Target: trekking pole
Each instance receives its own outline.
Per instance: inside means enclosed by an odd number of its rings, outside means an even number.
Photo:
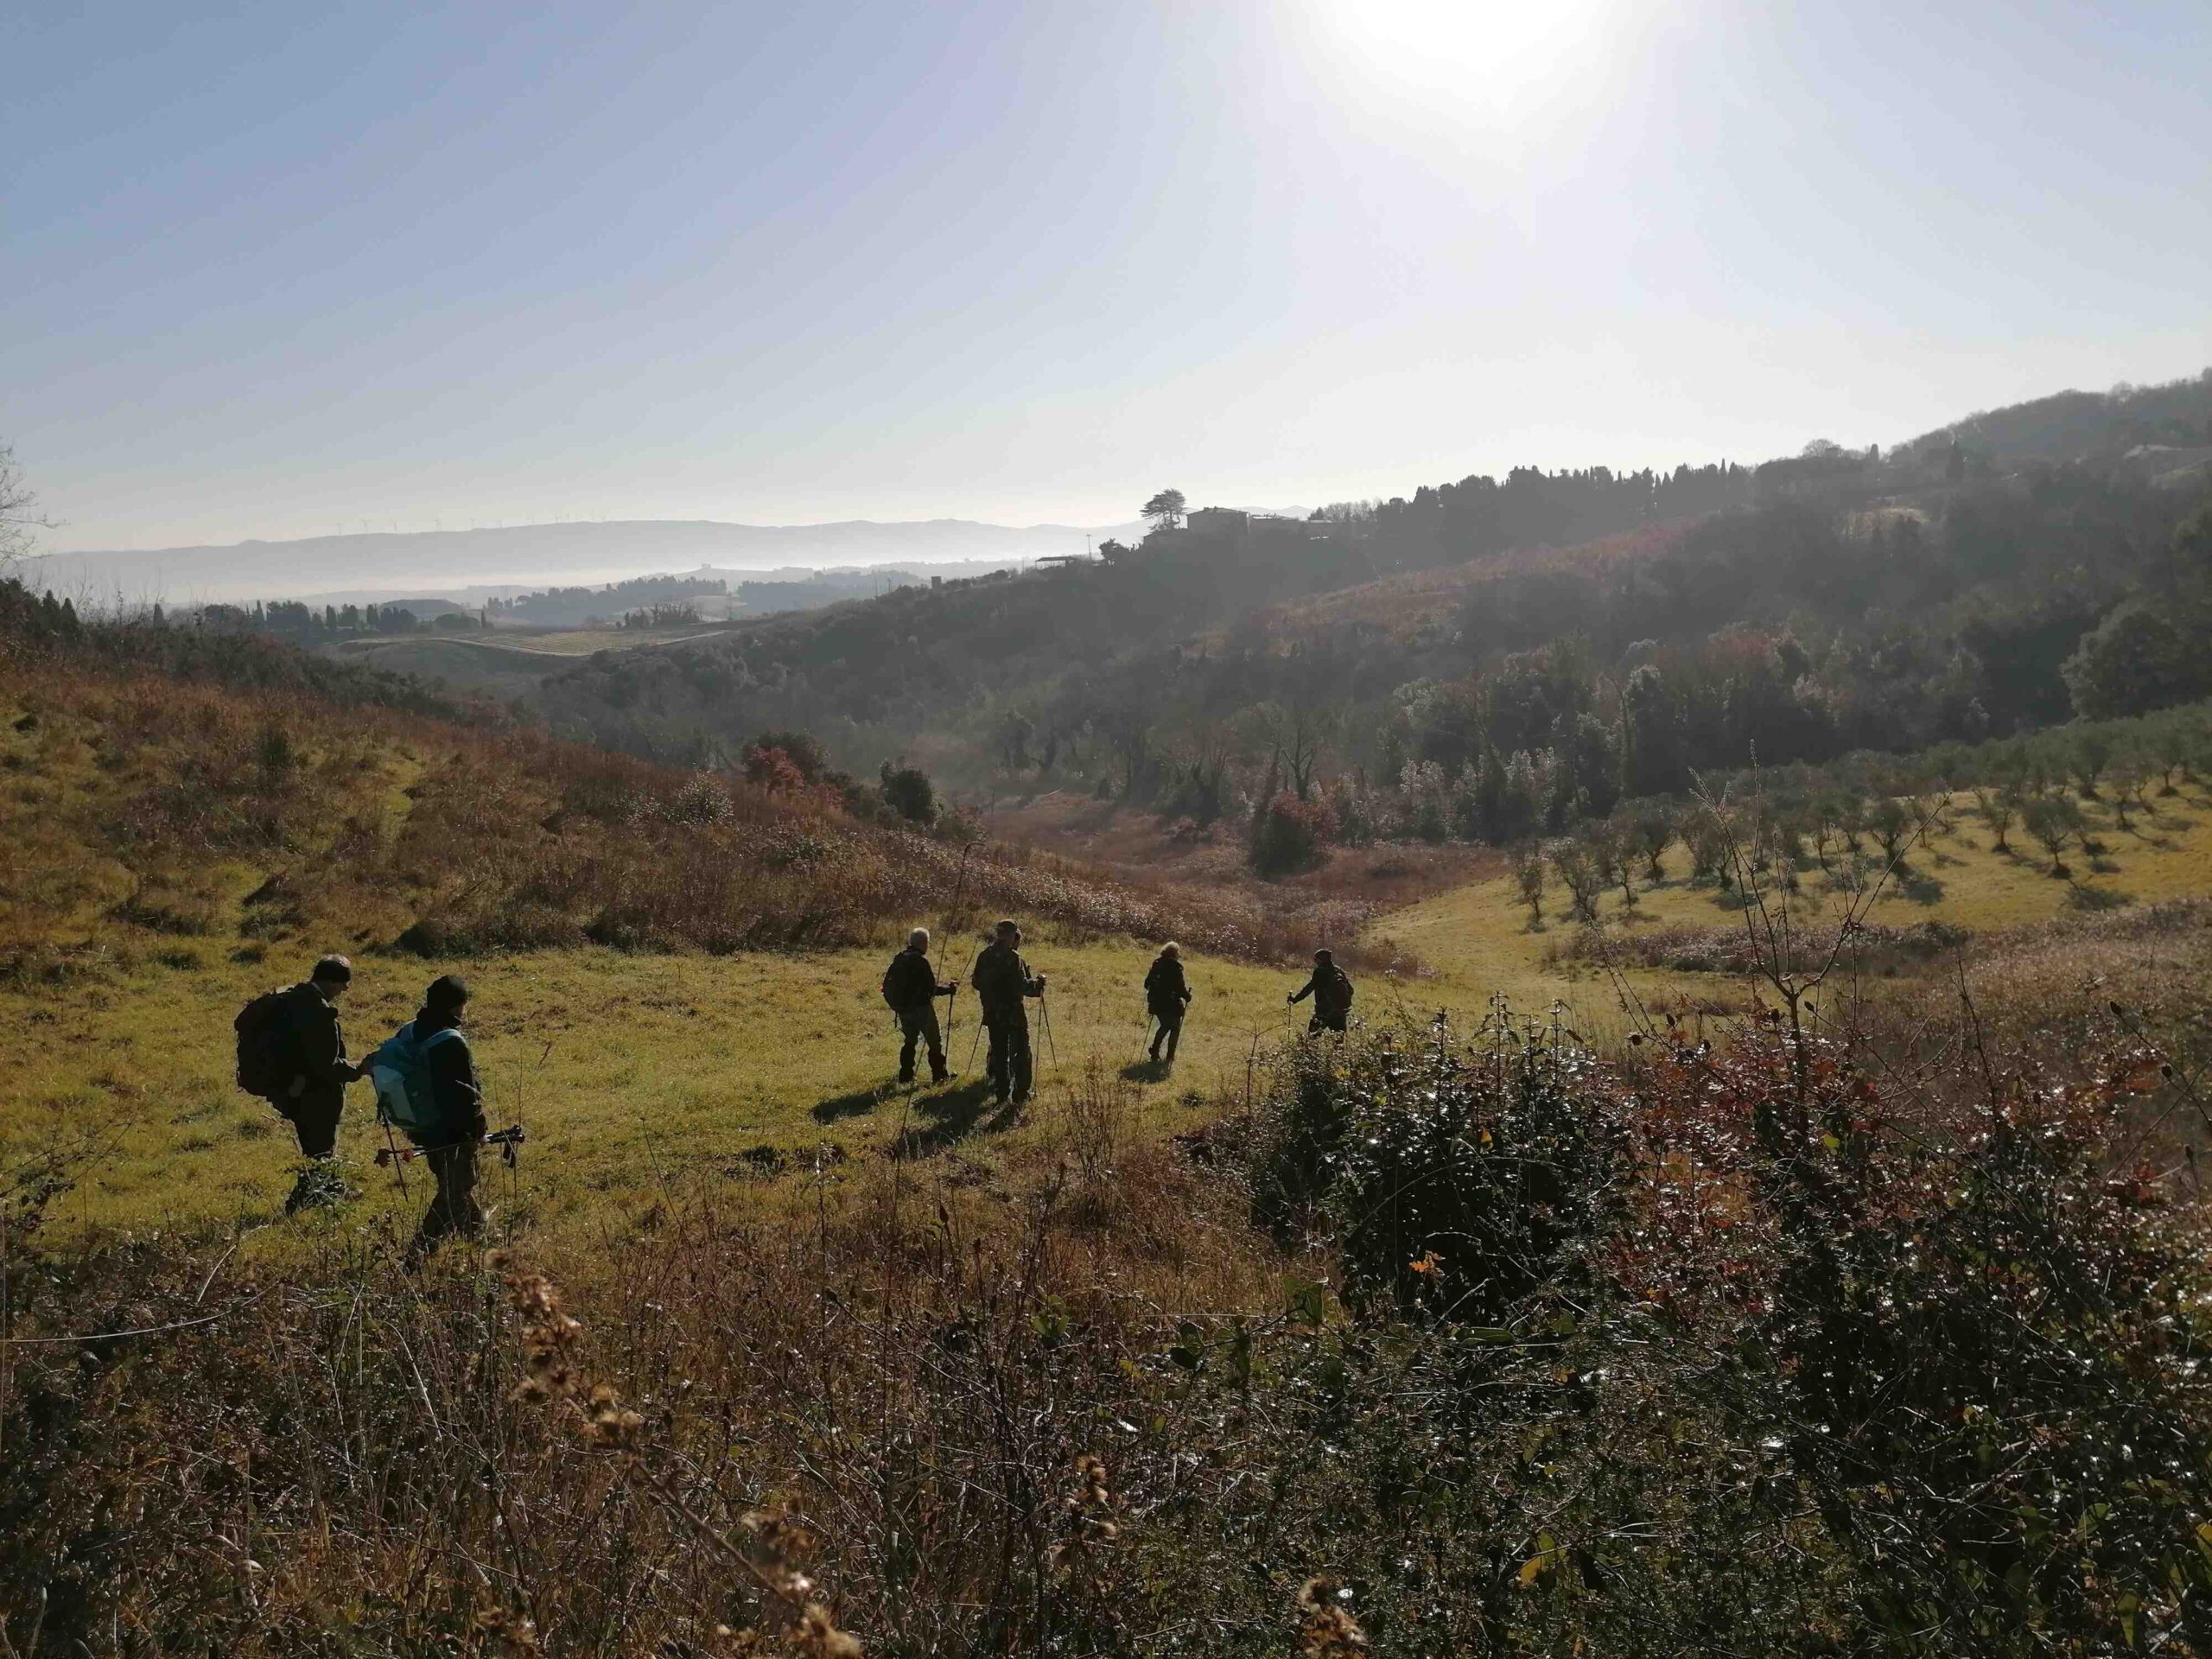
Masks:
[[[391,1124],[380,1104],[378,1110],[378,1117],[385,1135],[388,1151],[386,1156],[378,1157],[376,1161],[380,1164],[385,1162],[388,1156],[404,1199],[410,1197],[404,1171],[404,1160],[399,1157]]]
[[[947,1009],[944,1042],[948,1055],[956,1046],[957,1035],[957,1027],[955,1024],[955,1011],[957,1007],[957,982],[950,991],[947,993]]]
[[[971,1039],[971,1050],[967,1063],[958,1075],[966,1076],[972,1067],[988,1012],[988,1003],[980,1006],[978,1020],[975,1033]],[[970,979],[972,984],[975,969],[981,960],[981,951],[971,964]]]
[[[515,1149],[527,1141],[526,1132],[521,1125],[513,1125],[505,1129],[489,1132],[474,1144],[502,1148],[502,1158],[512,1170],[519,1163]],[[373,1162],[377,1166],[400,1166],[432,1153],[448,1150],[453,1146],[472,1144],[468,1141],[456,1141],[445,1146],[399,1148],[395,1146],[374,1154]]]
[[[948,919],[953,925],[957,926],[967,877],[969,861],[974,851],[976,843],[971,841],[963,847],[953,903]]]
[[[1049,1055],[1055,1068],[1058,1065],[1047,999],[1041,992],[1039,998],[1040,1007],[1040,1016]]]

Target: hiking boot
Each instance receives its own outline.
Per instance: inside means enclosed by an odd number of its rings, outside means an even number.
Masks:
[[[950,1073],[945,1070],[939,1068],[931,1070],[931,1083],[932,1086],[943,1084],[949,1080]]]
[[[915,1080],[915,1073],[910,1070],[906,1070],[899,1073],[896,1080],[899,1085],[906,1085],[912,1084]]]
[[[335,1179],[308,1180],[303,1179],[295,1187],[285,1201],[284,1211],[287,1215],[359,1198],[361,1195],[359,1190]]]

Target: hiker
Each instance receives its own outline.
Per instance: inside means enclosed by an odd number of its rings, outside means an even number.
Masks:
[[[935,1002],[936,997],[953,995],[956,985],[939,982],[926,957],[931,938],[927,928],[917,927],[911,932],[906,947],[893,958],[882,978],[881,994],[896,1017],[903,1039],[899,1055],[899,1083],[906,1084],[914,1081],[917,1043],[925,1043],[932,1084],[945,1083],[949,1075]]]
[[[1160,1059],[1163,1040],[1166,1046],[1166,1058],[1171,1065],[1175,1058],[1186,1007],[1192,997],[1180,959],[1179,945],[1172,940],[1165,944],[1151,966],[1144,982],[1148,1013],[1158,1024],[1150,1043],[1149,1054],[1154,1062]]]
[[[1033,1063],[1025,999],[1043,997],[1046,982],[1042,975],[1033,975],[1018,952],[1022,934],[1014,921],[1004,918],[995,925],[993,942],[978,956],[970,981],[979,997],[982,1020],[990,1033],[988,1071],[999,1104],[1023,1103],[1031,1096]]]
[[[412,1039],[420,1047],[428,1077],[432,1116],[426,1123],[407,1125],[409,1135],[423,1146],[437,1188],[408,1250],[410,1261],[419,1262],[451,1233],[473,1236],[481,1230],[484,1216],[474,1198],[479,1147],[486,1129],[480,1086],[467,1039],[461,1030],[469,994],[464,981],[449,974],[432,982],[411,1026]]]
[[[351,985],[352,968],[346,957],[332,953],[315,963],[308,978],[276,995],[269,1003],[258,999],[240,1017],[240,1035],[261,1048],[257,1064],[271,1105],[294,1126],[301,1156],[307,1161],[283,1206],[288,1215],[353,1195],[337,1174],[334,1160],[346,1085],[365,1076],[364,1069],[349,1063],[337,1006]],[[250,1058],[241,1052],[242,1082]],[[257,1012],[262,1015],[258,1028],[248,1033]]]
[[[1325,1030],[1344,1033],[1354,995],[1351,978],[1334,963],[1332,951],[1324,949],[1315,951],[1313,971],[1306,984],[1287,999],[1292,1006],[1312,995],[1314,1006],[1308,1029],[1309,1036]]]

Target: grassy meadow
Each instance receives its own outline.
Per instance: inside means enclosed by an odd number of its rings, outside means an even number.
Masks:
[[[1049,1137],[1058,1083],[1096,1061],[1123,1085],[1137,1122],[1189,1122],[1189,1098],[1243,1087],[1255,1039],[1287,1028],[1281,997],[1297,976],[1224,953],[1189,952],[1198,997],[1173,1076],[1130,1067],[1144,1039],[1141,985],[1154,945],[1185,913],[1064,862],[945,845],[853,823],[813,805],[532,739],[147,676],[27,672],[0,680],[0,1168],[59,1147],[85,1154],[59,1220],[88,1229],[262,1223],[278,1213],[294,1154],[289,1126],[233,1085],[232,1018],[248,996],[301,977],[317,954],[343,950],[358,963],[344,1016],[356,1055],[409,1017],[430,977],[456,969],[476,988],[473,1022],[497,1118],[524,1122],[533,1138],[509,1207],[547,1222],[653,1200],[669,1181],[706,1173],[752,1181],[798,1159],[878,1160],[891,1147],[928,1158]],[[979,929],[1001,912],[1025,918],[1033,963],[1052,977],[1052,1048],[1029,1121],[1005,1124],[987,1111],[979,1052],[961,1086],[893,1092],[897,1045],[877,988],[884,963],[916,919],[938,928],[944,976],[963,979]],[[377,1140],[366,1086],[355,1085],[341,1141],[370,1213],[398,1202],[394,1182],[365,1166]],[[969,1066],[976,1001],[957,1000],[952,1064]],[[1220,938],[1250,938],[1245,912],[1224,910],[1208,924]],[[961,916],[945,926],[943,907],[965,885]]]
[[[11,1164],[53,1145],[90,1154],[60,1219],[86,1229],[256,1225],[277,1218],[294,1156],[289,1125],[233,1086],[230,1019],[247,996],[297,977],[324,949],[353,953],[359,975],[343,1013],[356,1055],[410,1015],[423,984],[450,967],[475,986],[473,1026],[496,1118],[530,1129],[519,1179],[493,1183],[509,1221],[559,1227],[651,1208],[675,1185],[906,1156],[983,1166],[995,1149],[1050,1150],[1074,1084],[1094,1065],[1124,1088],[1131,1133],[1173,1133],[1248,1095],[1255,1060],[1305,1022],[1282,1006],[1298,970],[1190,950],[1196,1001],[1173,1074],[1138,1064],[1146,1032],[1140,985],[1154,947],[1104,926],[1030,920],[1032,963],[1052,976],[1055,1065],[1039,1021],[1039,1102],[1017,1122],[998,1117],[982,1084],[971,994],[959,999],[950,1058],[966,1075],[944,1088],[894,1088],[896,1039],[875,987],[907,918],[870,911],[844,935],[870,941],[805,948],[825,930],[808,921],[782,950],[611,949],[544,922],[543,878],[521,843],[607,794],[608,779],[518,779],[446,732],[376,720],[276,731],[281,713],[211,689],[127,683],[63,699],[26,684],[0,702],[0,799],[16,857],[0,871],[0,916],[15,946],[0,983],[0,1154]],[[1733,895],[1687,880],[1688,854],[1677,844],[1630,908],[1609,892],[1592,943],[1554,881],[1535,927],[1510,875],[1481,879],[1386,912],[1362,939],[1368,961],[1405,960],[1409,973],[1359,972],[1361,1016],[1479,1020],[1497,994],[1531,1014],[1560,1002],[1584,1039],[1612,1048],[1649,1007],[1741,1007],[1748,994],[1741,977],[1675,966],[1661,938],[1741,932]],[[2212,892],[2212,810],[2194,793],[2164,798],[2123,830],[2110,801],[2082,803],[2101,850],[2062,881],[2017,827],[2004,854],[1964,797],[1881,896],[1874,921],[1941,920],[1985,936],[2125,903]],[[679,832],[624,805],[572,859],[594,902],[616,906],[701,849],[670,840],[631,873],[605,873],[645,836]],[[340,1142],[364,1201],[306,1230],[337,1228],[412,1203],[367,1161],[378,1141],[367,1090],[356,1085]],[[939,971],[963,980],[984,913],[972,906],[953,926],[925,906],[918,914],[940,933]],[[1833,913],[1840,901],[1809,868],[1797,902]],[[445,934],[395,947],[424,917],[451,917]],[[788,900],[808,913],[822,895],[813,877]],[[554,944],[500,949],[501,928]],[[436,948],[458,933],[475,948]]]
[[[1174,1069],[1143,1065],[1141,982],[1152,950],[1130,943],[1058,945],[1046,938],[1027,950],[1033,968],[1048,975],[1056,1067],[1035,1017],[1039,1099],[1017,1122],[1000,1117],[983,1079],[972,992],[958,997],[951,1065],[967,1071],[942,1088],[896,1086],[897,1040],[877,988],[887,951],[851,950],[795,956],[633,955],[605,950],[530,952],[441,963],[406,957],[361,956],[341,1014],[357,1056],[413,1014],[423,986],[443,967],[465,973],[474,993],[469,1025],[497,1124],[521,1122],[531,1135],[512,1193],[502,1172],[490,1197],[537,1224],[653,1204],[665,1185],[715,1175],[741,1180],[862,1158],[972,1158],[999,1144],[1050,1142],[1065,1083],[1095,1058],[1129,1085],[1133,1127],[1164,1133],[1191,1127],[1219,1091],[1241,1091],[1255,1039],[1281,1036],[1287,974],[1247,963],[1192,958],[1195,1003]],[[0,1046],[16,1058],[0,1096],[0,1147],[11,1162],[45,1145],[98,1144],[60,1217],[99,1229],[217,1222],[251,1226],[279,1218],[296,1154],[289,1125],[232,1080],[230,1020],[245,999],[305,969],[315,951],[305,944],[282,961],[146,963],[99,985],[0,995]],[[351,1088],[340,1146],[371,1213],[404,1204],[392,1177],[368,1163],[381,1140],[366,1084]]]

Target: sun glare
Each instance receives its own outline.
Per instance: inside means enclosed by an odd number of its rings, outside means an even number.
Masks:
[[[1522,118],[1542,105],[1566,83],[1581,76],[1599,56],[1605,31],[1604,8],[1592,0],[1327,0],[1317,19],[1322,45],[1346,68],[1384,89],[1423,99],[1448,98],[1468,116]]]

